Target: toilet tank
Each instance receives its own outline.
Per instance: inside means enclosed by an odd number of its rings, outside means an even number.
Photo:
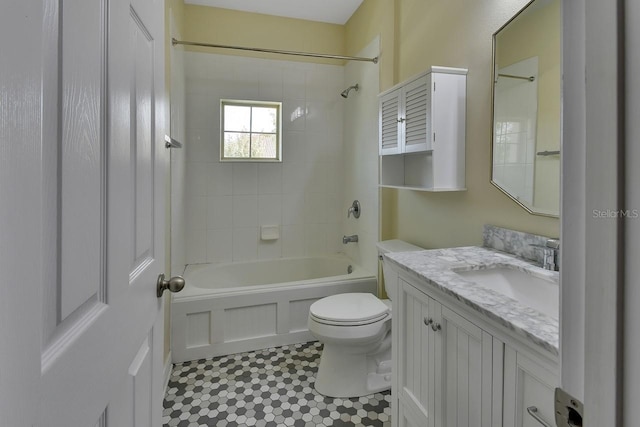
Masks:
[[[378,249],[378,254],[382,259],[382,254],[394,252],[403,252],[420,251],[425,249],[398,239],[389,240],[381,241],[376,244]],[[387,267],[386,269],[384,258],[383,260],[383,274],[386,292],[389,298],[392,299],[392,295],[396,295],[396,290],[392,287],[397,286],[397,281],[390,279]]]

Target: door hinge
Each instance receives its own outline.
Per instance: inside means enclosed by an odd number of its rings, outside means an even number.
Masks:
[[[436,135],[434,131],[433,136],[433,142],[437,141],[436,140]]]
[[[555,419],[557,427],[579,427],[583,426],[583,418],[584,410],[583,403],[566,392],[559,387],[555,389]]]
[[[433,85],[433,91],[437,90],[436,89],[436,82],[434,82]]]

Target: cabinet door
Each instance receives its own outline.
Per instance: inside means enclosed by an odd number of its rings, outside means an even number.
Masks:
[[[436,319],[434,335],[435,341],[434,363],[430,374],[434,379],[435,390],[431,392],[435,399],[435,427],[487,427],[491,426],[492,392],[492,336],[462,317],[447,308],[432,300],[432,313]]]
[[[432,150],[431,142],[432,138],[431,133],[431,95],[430,74],[419,78],[407,84],[404,89],[404,152],[408,153]]]
[[[429,298],[424,294],[401,279],[397,314],[400,315],[393,320],[400,323],[399,327],[398,370],[398,397],[400,401],[400,407],[413,415],[413,419],[420,418],[420,425],[434,427],[434,421],[430,411],[433,406],[433,396],[429,395],[433,387],[429,387],[429,379],[430,366],[433,362],[430,352],[430,347],[433,343],[429,333],[430,329],[426,323],[433,317],[430,313]]]
[[[541,427],[546,423],[550,425],[555,425],[554,399],[554,391],[558,383],[558,375],[553,368],[513,350],[508,346],[505,351],[504,422],[504,427]]]
[[[402,143],[404,135],[403,130],[404,130],[401,113],[402,93],[400,88],[380,97],[379,102],[379,149],[380,155],[399,154],[403,152],[403,148]]]

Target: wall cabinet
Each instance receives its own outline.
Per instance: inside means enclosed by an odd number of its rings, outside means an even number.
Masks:
[[[409,188],[427,191],[448,191],[463,190],[465,185],[465,161],[466,69],[439,67],[432,67],[428,71],[412,78],[379,95],[379,153],[381,157],[381,185],[386,187]]]
[[[482,315],[435,291],[427,291],[424,286],[394,271],[389,280],[397,280],[396,293],[392,298],[394,304],[393,343],[392,426],[404,427],[542,427],[544,422],[554,426],[554,389],[559,382],[557,359],[535,349],[529,344],[482,319]]]

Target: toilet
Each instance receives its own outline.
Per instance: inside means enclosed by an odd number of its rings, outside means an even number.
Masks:
[[[381,300],[371,293],[345,293],[325,297],[313,303],[310,308],[308,323],[309,330],[324,346],[314,387],[320,394],[331,397],[359,397],[390,389],[391,382],[391,326],[392,308],[390,300]],[[390,240],[377,243],[379,256],[385,253],[413,251],[424,249],[400,240]],[[387,293],[391,295],[395,294],[394,289],[387,288]],[[395,282],[386,280],[386,286]]]

